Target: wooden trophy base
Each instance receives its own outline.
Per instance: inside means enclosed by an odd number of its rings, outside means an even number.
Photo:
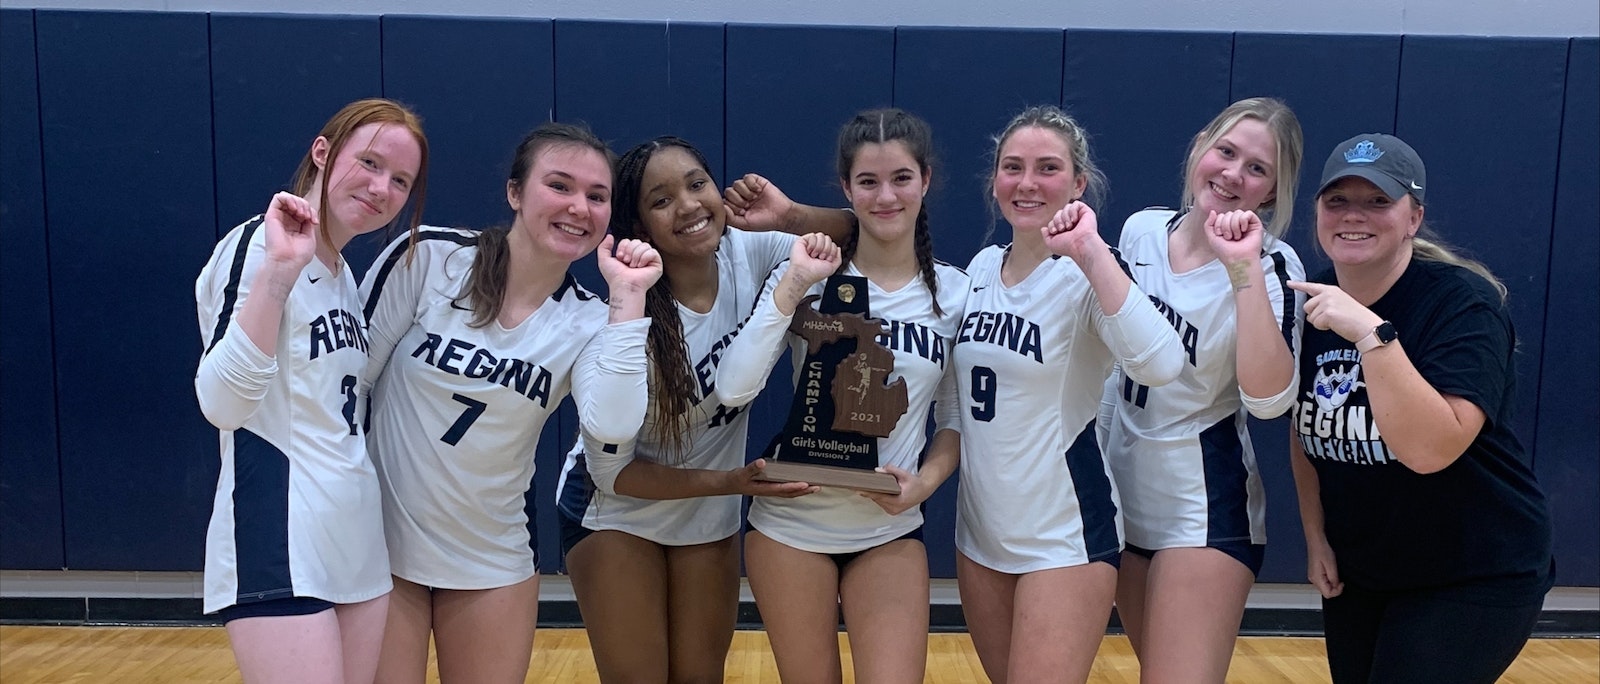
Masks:
[[[882,472],[844,467],[785,462],[768,459],[758,480],[781,482],[804,482],[812,485],[842,487],[851,489],[889,494],[900,494],[900,488],[898,482],[893,475]]]

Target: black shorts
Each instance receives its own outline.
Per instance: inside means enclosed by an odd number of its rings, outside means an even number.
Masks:
[[[1247,541],[1224,541],[1207,544],[1205,548],[1211,548],[1221,551],[1244,565],[1253,575],[1258,577],[1264,561],[1264,545],[1251,543]],[[1125,544],[1124,550],[1151,560],[1158,550],[1152,550],[1130,544]]]
[[[849,564],[867,552],[896,541],[908,540],[924,541],[923,530],[921,525],[896,538],[875,546],[852,552],[823,554],[832,560],[838,571],[841,575]],[[747,522],[745,528],[746,533],[756,529]]]
[[[847,566],[865,553],[893,542],[907,539],[924,542],[923,527],[918,527],[899,537],[874,547],[853,552],[829,554],[825,554],[835,563],[838,572],[842,575]]]
[[[216,615],[221,618],[224,624],[242,618],[310,615],[334,608],[335,604],[324,600],[310,597],[290,597],[286,598],[232,605],[217,611]]]
[[[562,558],[562,571],[566,572],[565,559],[575,545],[595,532],[583,526],[580,520],[573,517],[564,510],[558,510],[557,516],[559,524]]]

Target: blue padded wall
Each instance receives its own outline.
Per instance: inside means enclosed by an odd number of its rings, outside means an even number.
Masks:
[[[1128,215],[1152,205],[1175,206],[1180,202],[1184,159],[1194,135],[1230,101],[1230,62],[1233,50],[1233,33],[1068,30],[1065,37],[1063,104],[1088,130],[1093,155],[1109,179],[1110,195],[1106,207],[1099,213],[1102,232],[1113,246]]]
[[[0,495],[0,567],[11,569],[60,569],[64,564],[59,448],[57,440],[53,342],[51,332],[48,259],[33,11],[0,9],[0,128],[6,132],[0,139],[0,242],[6,246],[0,256],[0,399]]]
[[[993,138],[1015,114],[1030,105],[1060,102],[1062,31],[932,28],[901,28],[896,30],[894,85],[894,104],[926,119],[934,131],[935,153],[934,184],[926,200],[937,257],[964,268],[979,249],[990,224],[990,195],[985,188],[992,170]],[[955,576],[954,523],[957,474],[924,507],[930,573],[937,578]],[[1010,242],[1010,227],[996,214],[997,224],[990,242]]]
[[[933,130],[936,153],[935,183],[927,198],[937,257],[963,268],[984,245],[982,241],[994,215],[995,228],[989,244],[1010,243],[1010,230],[1002,218],[988,210],[992,200],[987,185],[992,174],[993,139],[1014,116],[1030,105],[1057,104],[1061,101],[1063,33],[1059,30],[1026,30],[934,28],[900,28],[896,30],[894,85],[894,104],[927,120]]]
[[[620,156],[635,145],[662,135],[675,135],[692,142],[706,157],[715,181],[726,186],[723,165],[723,25],[576,21],[558,20],[555,25],[556,120],[587,123]],[[571,271],[589,288],[605,295],[607,288],[592,257],[575,262]]]
[[[1518,413],[1514,428],[1531,455],[1538,447],[1534,428],[1537,410],[1554,200],[1568,41],[1553,39],[1500,39],[1409,36],[1403,42],[1396,134],[1416,149],[1429,170],[1425,221],[1446,240],[1485,262],[1510,290],[1509,302],[1518,339]]]
[[[45,184],[58,190],[46,198],[56,353],[58,398],[67,566],[77,569],[199,570],[203,533],[215,488],[216,432],[203,421],[194,398],[192,380],[200,350],[192,283],[216,242],[208,28],[205,14],[40,11],[36,14]]]
[[[637,144],[661,135],[677,135],[694,144],[708,159],[717,182],[727,185],[722,167],[723,114],[724,27],[719,24],[612,22],[557,20],[555,24],[556,120],[586,123],[620,155]]]
[[[432,225],[483,227],[508,223],[512,215],[504,195],[507,177],[517,144],[528,131],[550,119],[554,107],[552,22],[548,20],[476,19],[405,16],[383,16],[383,95],[412,105],[421,117],[430,142],[429,196],[423,220]]]
[[[843,207],[844,201],[835,170],[834,158],[838,129],[860,110],[893,104],[894,29],[886,28],[860,28],[730,25],[726,28],[726,171],[731,175],[758,172],[780,186],[789,197],[804,203]]]
[[[218,238],[246,219],[262,212],[275,191],[290,189],[295,170],[326,121],[344,105],[354,100],[382,95],[379,24],[377,17],[323,17],[303,15],[211,14],[210,21]]]
[[[1311,276],[1329,266],[1316,244],[1311,196],[1317,188],[1323,161],[1334,146],[1354,133],[1365,131],[1393,132],[1397,84],[1393,76],[1399,72],[1401,38],[1397,36],[1331,36],[1264,34],[1237,34],[1233,45],[1231,100],[1270,95],[1285,101],[1295,112],[1303,130],[1305,141],[1294,219],[1286,239],[1295,248]],[[1260,580],[1266,582],[1305,582],[1305,548],[1288,454],[1289,420],[1284,417],[1270,421],[1251,420],[1251,435],[1267,496],[1268,545]]]
[[[1600,40],[1589,38],[1570,41],[1555,202],[1555,229],[1550,259],[1544,345],[1544,377],[1538,406],[1536,472],[1550,500],[1555,526],[1558,585],[1600,586],[1600,532],[1593,523],[1600,518],[1600,498],[1596,498],[1595,483],[1600,480],[1600,461],[1595,458],[1600,404],[1594,389],[1600,386],[1600,364],[1596,360],[1594,340],[1600,339],[1600,306],[1595,297],[1600,251],[1600,155]]]

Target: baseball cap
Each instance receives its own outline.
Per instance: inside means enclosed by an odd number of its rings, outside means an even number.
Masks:
[[[1407,194],[1413,195],[1419,204],[1423,203],[1426,184],[1424,164],[1413,148],[1403,141],[1393,136],[1379,133],[1369,133],[1355,136],[1338,145],[1325,163],[1321,181],[1316,195],[1320,196],[1329,186],[1340,179],[1353,176],[1365,179],[1373,183],[1392,199],[1397,200]]]

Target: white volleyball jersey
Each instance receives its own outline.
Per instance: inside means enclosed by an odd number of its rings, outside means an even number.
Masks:
[[[1165,208],[1140,211],[1127,220],[1121,238],[1122,253],[1137,280],[1179,335],[1185,351],[1183,372],[1175,382],[1156,388],[1142,386],[1117,369],[1105,385],[1103,399],[1109,419],[1104,424],[1103,444],[1122,498],[1127,543],[1147,549],[1206,546],[1218,542],[1265,543],[1265,496],[1247,429],[1247,417],[1237,377],[1237,332],[1235,296],[1225,267],[1218,259],[1180,275],[1172,272],[1169,256],[1169,232],[1181,215]],[[1284,340],[1296,350],[1303,298],[1284,284],[1290,280],[1305,280],[1304,269],[1295,251],[1284,241],[1269,238],[1260,260],[1267,295]],[[1266,412],[1275,415],[1287,409],[1293,399],[1292,393]]]
[[[378,483],[358,424],[359,384],[367,364],[368,342],[362,328],[356,284],[348,268],[333,272],[315,258],[300,272],[284,305],[274,357],[266,356],[239,327],[236,318],[265,259],[265,229],[259,216],[232,229],[217,246],[196,282],[197,314],[205,352],[194,381],[202,411],[220,432],[221,469],[206,539],[204,611],[208,613],[239,604],[298,597],[316,598],[343,605],[382,597],[392,587],[383,535]]]
[[[957,549],[978,564],[1006,573],[1023,573],[1108,559],[1120,553],[1122,543],[1118,493],[1097,444],[1095,424],[1102,387],[1117,359],[1134,359],[1139,366],[1176,367],[1177,339],[1135,284],[1115,316],[1106,316],[1083,270],[1065,256],[1046,259],[1022,281],[1008,288],[1000,278],[1008,247],[990,246],[976,255],[967,270],[973,282],[953,356],[961,403],[962,456],[956,535]]]
[[[935,263],[941,317],[932,312],[933,297],[919,275],[892,293],[869,281],[869,315],[885,321],[878,342],[894,353],[894,368],[885,382],[905,378],[909,407],[887,438],[877,438],[879,463],[917,472],[927,441],[927,416],[933,407],[937,429],[959,429],[955,385],[950,375],[950,354],[970,286],[968,276],[955,266]],[[872,501],[847,488],[822,487],[819,492],[795,498],[754,497],[748,514],[751,526],[775,540],[795,548],[816,553],[849,553],[877,547],[915,530],[924,522],[919,506],[892,517]],[[803,339],[786,332],[792,317],[779,314],[770,294],[788,268],[786,263],[771,275],[752,319],[727,351],[717,380],[727,402],[745,404],[756,398],[788,341],[794,363],[793,379],[797,384],[807,348]],[[824,284],[819,282],[809,293],[822,294]],[[844,273],[861,276],[852,263]]]
[[[724,406],[717,397],[715,383],[718,362],[754,306],[766,277],[788,254],[796,237],[784,233],[749,232],[727,227],[715,255],[719,288],[711,310],[701,314],[679,304],[677,308],[697,389],[682,454],[671,454],[655,437],[654,417],[648,414],[636,440],[626,441],[611,450],[589,438],[581,439],[568,454],[558,488],[563,513],[592,530],[618,530],[665,545],[690,545],[722,540],[737,532],[740,520],[740,496],[730,495],[671,500],[650,500],[615,494],[613,485],[617,475],[635,457],[680,468],[726,470],[744,465],[749,417],[747,408]]]
[[[538,438],[545,422],[571,390],[586,425],[599,420],[623,422],[616,439],[630,435],[642,419],[645,376],[644,342],[648,319],[607,326],[608,306],[569,275],[558,290],[517,326],[506,329],[496,320],[475,329],[471,304],[457,299],[470,275],[476,252],[476,231],[424,227],[407,264],[407,235],[385,249],[361,287],[372,347],[372,404],[369,446],[383,491],[384,523],[394,575],[425,586],[453,589],[485,589],[515,584],[535,574],[535,553],[530,543],[524,497],[532,482]]]

